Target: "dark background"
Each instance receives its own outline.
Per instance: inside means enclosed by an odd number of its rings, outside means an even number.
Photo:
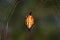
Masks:
[[[0,40],[60,40],[60,0],[0,0]],[[31,30],[31,32],[27,30],[29,29],[26,28],[25,22],[25,18],[31,11],[32,13],[32,14],[35,20],[35,24],[33,26]]]

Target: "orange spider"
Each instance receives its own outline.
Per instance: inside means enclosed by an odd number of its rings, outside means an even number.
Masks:
[[[31,11],[27,17],[26,15],[26,24],[28,29],[30,30],[32,27],[34,23],[34,19],[32,15],[31,16]]]

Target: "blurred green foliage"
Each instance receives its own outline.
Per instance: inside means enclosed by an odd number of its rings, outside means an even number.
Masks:
[[[60,11],[60,5],[59,4],[60,4],[60,2],[59,2],[60,0],[46,0],[44,1],[44,0],[24,0],[22,1],[22,0],[13,0],[11,1],[11,0],[8,0],[8,1],[6,0],[7,2],[6,2],[4,0],[2,1],[2,0],[0,0],[0,26],[2,23],[3,25],[6,24],[8,22],[9,23],[9,28],[12,28],[10,29],[11,30],[10,36],[11,36],[11,40],[60,40],[60,28],[57,26],[56,19],[55,15],[60,15],[60,14],[59,14],[60,12],[59,11]],[[28,31],[25,24],[25,18],[27,14],[29,14],[29,12],[32,12],[32,14],[35,20],[35,24],[33,25],[33,28],[31,29],[31,32]],[[7,3],[5,4],[5,3]],[[4,1],[4,2],[3,1]],[[9,2],[8,2],[9,1]],[[9,33],[8,34],[9,34]],[[9,40],[9,39],[8,39]]]

